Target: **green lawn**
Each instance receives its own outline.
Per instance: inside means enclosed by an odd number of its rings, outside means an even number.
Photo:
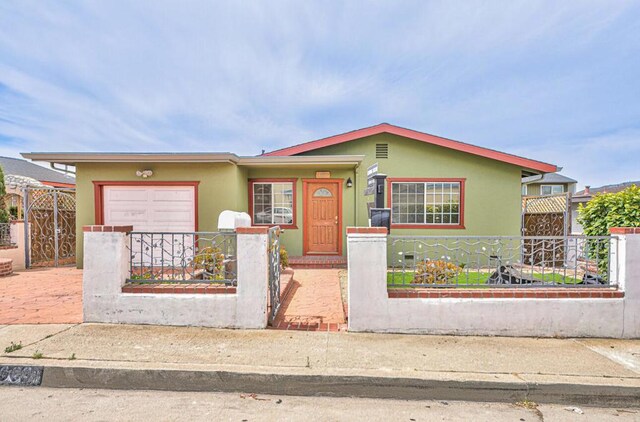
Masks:
[[[487,287],[487,281],[492,273],[473,271],[461,273],[458,278],[453,278],[448,284],[458,284],[459,286],[480,287]],[[400,288],[405,287],[415,287],[411,283],[414,276],[414,272],[387,272],[387,281],[388,287]],[[577,279],[573,277],[566,277],[561,274],[555,273],[545,273],[544,275],[540,273],[533,273],[533,277],[542,281],[552,282],[559,284],[577,284],[581,282],[581,279]],[[525,273],[528,277],[531,273]]]

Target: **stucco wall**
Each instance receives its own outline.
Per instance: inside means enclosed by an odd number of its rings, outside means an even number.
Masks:
[[[82,226],[95,224],[94,189],[93,181],[143,181],[149,183],[165,181],[199,181],[198,194],[198,213],[199,217],[198,226],[198,231],[215,231],[217,227],[217,219],[220,212],[226,209],[237,210],[247,210],[247,194],[246,171],[232,164],[206,163],[146,163],[142,164],[130,163],[79,163],[76,168],[76,187],[77,203],[76,226],[77,233],[82,233]],[[83,237],[78,235],[76,248],[77,252],[77,265],[82,269],[83,257]],[[142,169],[152,169],[154,174],[151,178],[143,179],[135,175],[136,171]]]
[[[13,270],[25,270],[25,246],[24,225],[24,221],[15,221],[11,223],[10,232],[11,241],[14,243],[15,247],[7,247],[0,250],[0,258],[8,258],[12,260],[12,266]]]
[[[237,234],[237,241],[237,294],[182,294],[122,293],[122,288],[129,273],[129,254],[127,248],[129,242],[128,233],[112,231],[114,232],[84,232],[84,242],[86,246],[86,260],[83,275],[83,322],[198,326],[229,328],[261,329],[267,326],[268,266],[268,237],[267,233],[257,234]]]
[[[611,278],[618,281],[619,289],[624,291],[624,297],[620,298],[460,298],[389,298],[387,290],[386,263],[387,236],[382,234],[350,234],[348,238],[348,271],[349,331],[468,335],[492,335],[548,337],[591,337],[636,338],[640,337],[640,262],[637,258],[640,251],[640,234],[621,236],[618,245],[618,267],[612,270],[617,274]]]
[[[331,178],[344,179],[342,186],[343,192],[343,231],[342,235],[343,249],[342,247],[343,255],[346,254],[346,240],[345,227],[355,225],[355,208],[356,196],[361,196],[361,189],[357,188],[346,188],[345,183],[348,177],[355,179],[355,173],[353,169],[347,169],[343,168],[337,169],[329,167],[284,169],[282,168],[252,168],[248,170],[248,177],[251,179],[268,178],[297,178],[296,189],[296,205],[295,209],[297,229],[286,229],[281,237],[281,243],[287,250],[290,256],[300,256],[303,252],[303,186],[302,179],[315,179],[315,175],[317,171],[329,171],[331,174]],[[245,195],[248,199],[248,186]]]
[[[393,229],[392,233],[398,235],[406,234],[427,235],[516,235],[520,234],[521,216],[521,169],[516,166],[389,134],[380,134],[308,152],[302,155],[364,154],[366,157],[357,173],[356,190],[358,201],[356,225],[365,227],[368,223],[366,202],[373,201],[372,196],[366,197],[362,194],[367,182],[366,168],[375,163],[379,163],[379,173],[386,174],[390,177],[431,178],[466,178],[465,191],[465,229]],[[375,159],[375,147],[377,143],[388,143],[389,159]]]

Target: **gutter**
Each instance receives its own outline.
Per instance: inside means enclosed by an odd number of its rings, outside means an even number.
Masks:
[[[357,166],[365,159],[364,155],[322,155],[318,156],[268,156],[246,157],[239,157],[238,165],[256,167],[271,166],[294,165],[352,165]]]
[[[192,162],[203,163],[207,162],[230,163],[236,164],[240,159],[237,155],[230,153],[59,153],[33,152],[31,153],[21,153],[22,157],[35,161],[42,161],[59,164],[75,165],[77,163],[100,163],[133,162],[137,163],[150,162],[172,162],[177,163]]]
[[[29,153],[21,153],[22,157],[34,161],[42,161],[62,165],[74,165],[78,163],[187,163],[226,163],[257,167],[266,166],[301,165],[359,165],[364,159],[364,155],[349,155],[297,156],[274,156],[240,157],[232,153],[148,153],[100,153],[33,152]]]
[[[542,174],[538,174],[540,175],[530,176],[525,179],[531,179],[524,182],[522,183],[525,184],[525,185],[536,182],[542,180],[543,176]]]

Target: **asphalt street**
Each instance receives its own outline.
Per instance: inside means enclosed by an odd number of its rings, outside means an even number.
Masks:
[[[512,403],[492,403],[449,401],[414,401],[321,397],[270,396],[247,393],[201,393],[154,391],[131,391],[115,390],[0,387],[0,414],[3,421],[45,420],[50,421],[172,421],[176,420],[211,421],[352,421],[489,421],[493,422],[510,421],[640,421],[640,409],[622,408],[602,408],[566,405],[539,405],[530,402]]]

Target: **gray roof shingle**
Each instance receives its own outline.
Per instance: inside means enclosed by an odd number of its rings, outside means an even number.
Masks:
[[[49,182],[60,183],[75,184],[75,178],[57,171],[43,167],[22,159],[7,157],[0,157],[0,163],[5,175],[11,175],[29,177],[42,182]]]
[[[539,175],[534,176],[526,177],[522,179],[522,183],[573,183],[577,183],[577,181],[571,178],[562,175],[557,173],[545,173],[541,179]]]

